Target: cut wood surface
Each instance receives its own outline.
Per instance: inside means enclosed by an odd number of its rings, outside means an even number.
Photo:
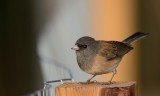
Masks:
[[[62,84],[56,87],[55,92],[56,92],[56,96],[135,96],[135,90],[136,92],[135,88],[136,82],[132,81],[128,82],[115,82],[111,84],[109,84],[105,82],[89,82],[91,83],[83,82],[71,82]]]

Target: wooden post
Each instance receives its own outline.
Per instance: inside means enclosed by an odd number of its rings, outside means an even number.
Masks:
[[[111,84],[109,84],[105,82],[91,82],[89,83],[79,82],[65,83],[56,87],[55,92],[56,90],[56,96],[135,96],[135,86],[136,82],[132,81],[133,82],[119,82]]]

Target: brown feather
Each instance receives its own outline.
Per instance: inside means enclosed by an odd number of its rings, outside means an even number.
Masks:
[[[101,48],[99,52],[99,54],[109,60],[117,57],[122,57],[123,56],[131,50],[134,48],[132,47],[127,45],[121,42],[115,41],[98,41],[100,45],[100,49]]]

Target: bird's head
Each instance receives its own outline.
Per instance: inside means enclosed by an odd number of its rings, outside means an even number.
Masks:
[[[70,49],[77,51],[85,49],[89,46],[95,42],[95,39],[91,37],[87,36],[85,36],[80,38],[76,41],[75,46],[74,46]]]

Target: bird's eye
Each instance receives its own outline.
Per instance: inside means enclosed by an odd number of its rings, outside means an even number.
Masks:
[[[77,44],[80,48],[87,48],[87,45]]]
[[[87,45],[83,45],[83,48],[87,48]]]

